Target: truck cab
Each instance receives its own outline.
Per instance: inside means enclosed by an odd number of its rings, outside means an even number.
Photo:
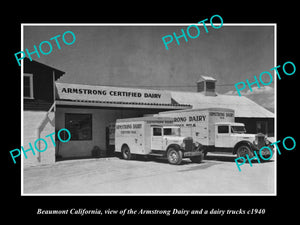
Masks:
[[[203,153],[196,150],[201,145],[195,146],[198,144],[193,143],[193,139],[191,137],[187,137],[181,136],[181,126],[151,126],[151,151],[150,155],[162,156],[166,154],[168,161],[172,164],[179,164],[182,158],[190,157],[191,161],[199,163],[203,160]]]
[[[243,123],[227,122],[219,122],[215,124],[215,148],[220,149],[226,149],[234,154],[237,154],[237,157],[245,157],[248,153],[249,157],[253,157],[253,151],[258,151],[261,147],[265,146],[269,146],[271,142],[267,138],[264,134],[247,134],[245,127]],[[261,155],[267,155],[271,153],[267,150],[263,150]]]
[[[255,138],[255,134],[246,134],[246,130],[244,124],[242,123],[218,122],[220,123],[215,123],[215,147],[232,148],[240,141],[245,140],[252,142],[253,142]]]
[[[151,149],[154,150],[161,150],[165,149],[171,144],[179,144],[179,145],[184,142],[183,141],[184,137],[179,136],[181,135],[180,127],[176,126],[152,126],[151,129]]]

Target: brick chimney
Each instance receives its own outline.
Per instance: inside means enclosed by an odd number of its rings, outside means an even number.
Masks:
[[[215,89],[217,80],[211,77],[207,76],[201,76],[199,80],[195,83],[197,83],[197,92],[203,93],[206,96],[215,96],[217,95]]]

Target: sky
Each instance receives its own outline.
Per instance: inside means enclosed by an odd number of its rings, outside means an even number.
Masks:
[[[165,48],[162,37],[175,33],[181,36],[181,29],[185,29],[192,24],[170,25],[145,25],[135,26],[131,25],[123,26],[110,25],[90,26],[44,26],[40,24],[36,26],[24,25],[24,49],[28,48],[29,52],[34,50],[33,45],[39,46],[42,41],[50,41],[54,50],[48,55],[41,55],[39,59],[36,54],[32,55],[32,59],[63,71],[67,73],[58,82],[97,85],[127,86],[141,88],[186,91],[196,91],[196,82],[202,75],[211,76],[217,79],[217,92],[223,94],[236,94],[234,84],[245,80],[254,81],[253,76],[269,70],[274,67],[274,26],[246,26],[242,24],[238,26],[230,26],[225,23],[219,30],[207,25],[208,33],[204,30],[203,26],[199,26],[200,34],[198,38],[192,39],[187,36],[188,42],[181,37],[179,46],[174,39],[172,43],[168,45],[169,49]],[[274,83],[261,89],[255,88],[251,93],[246,88],[242,94],[268,108],[274,107]],[[55,41],[49,39],[59,34],[61,35],[67,31],[72,31],[77,38],[73,45],[65,45],[60,36],[58,40],[62,49],[57,48]],[[72,41],[71,35],[66,35],[66,41]],[[47,51],[47,45],[43,45],[44,51]],[[196,30],[190,29],[191,33]]]

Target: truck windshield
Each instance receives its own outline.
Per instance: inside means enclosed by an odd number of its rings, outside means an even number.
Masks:
[[[174,127],[170,128],[166,128],[162,129],[164,130],[164,135],[169,136],[180,136],[180,129],[181,128],[177,127],[172,128]]]
[[[231,126],[232,133],[246,133],[246,130],[244,126]]]

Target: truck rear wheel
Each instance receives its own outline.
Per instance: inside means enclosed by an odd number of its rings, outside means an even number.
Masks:
[[[174,165],[178,165],[182,162],[183,154],[181,150],[177,150],[176,148],[172,147],[170,147],[167,152],[167,158],[169,163]]]
[[[121,150],[123,159],[128,160],[130,160],[132,157],[132,155],[131,155],[129,147],[126,145],[124,145]]]
[[[253,156],[254,155],[249,146],[245,145],[240,145],[242,146],[238,147],[237,152],[237,158],[241,157],[245,157],[243,158],[247,159],[246,155],[248,155],[249,158],[252,158]],[[239,161],[241,161],[240,159]]]

